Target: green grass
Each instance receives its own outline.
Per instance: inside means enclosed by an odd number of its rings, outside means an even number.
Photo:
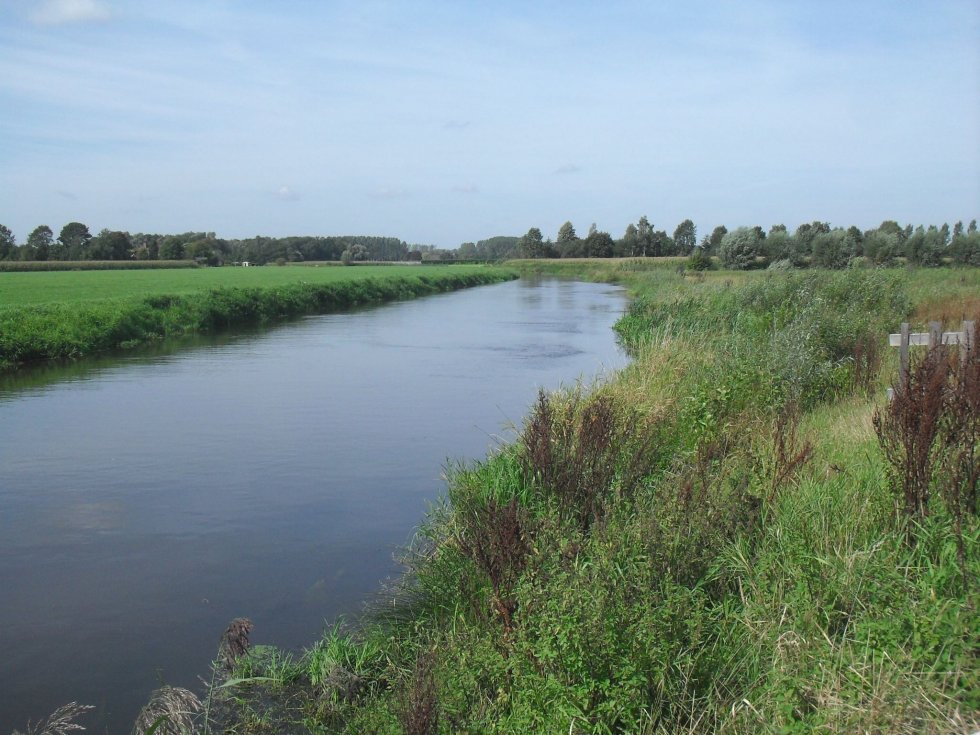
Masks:
[[[55,359],[73,359],[190,333],[207,333],[249,324],[266,324],[304,314],[321,313],[360,305],[415,297],[515,278],[513,271],[479,266],[441,267],[365,267],[349,268],[226,268],[161,271],[121,271],[0,273],[2,301],[0,305],[0,369]]]
[[[374,278],[439,277],[448,274],[478,273],[486,269],[480,266],[454,266],[448,270],[446,266],[407,266],[309,267],[287,266],[200,268],[133,271],[62,271],[15,273],[0,273],[0,307],[51,304],[67,305],[106,299],[126,299],[168,295],[182,296],[214,289],[239,288],[271,288],[301,283],[310,284],[333,284]]]

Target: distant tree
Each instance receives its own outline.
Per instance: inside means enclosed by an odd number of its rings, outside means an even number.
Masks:
[[[593,224],[585,241],[585,253],[587,257],[594,258],[607,258],[613,256],[615,244],[612,237],[609,233],[597,230],[594,224]]]
[[[864,234],[860,229],[853,225],[847,228],[847,232],[855,244],[855,256],[863,255],[863,246]]]
[[[362,244],[354,244],[343,251],[341,258],[342,262],[347,263],[362,261],[368,259],[368,250]],[[432,259],[436,259],[441,260],[441,258],[429,258]]]
[[[727,268],[737,270],[744,270],[754,267],[756,258],[760,253],[761,241],[755,228],[741,227],[734,231],[726,233],[722,239],[719,252],[723,265]]]
[[[546,253],[542,234],[540,228],[531,227],[525,235],[521,237],[518,243],[518,250],[522,257],[527,258],[541,258],[545,257]]]
[[[727,228],[723,225],[719,225],[714,228],[709,239],[709,248],[712,253],[718,252],[723,238],[728,232]]]
[[[42,261],[47,261],[51,253],[53,238],[53,231],[48,225],[39,225],[29,234],[26,246],[29,248],[31,259]]]
[[[645,215],[639,218],[637,225],[637,250],[636,254],[644,257],[650,255],[653,247],[653,235],[654,231],[653,226]]]
[[[63,257],[74,260],[85,257],[88,246],[92,238],[92,236],[87,226],[78,222],[71,222],[63,226],[59,234],[58,239],[64,251]]]
[[[578,238],[573,225],[570,221],[567,221],[561,225],[558,232],[556,241],[559,245],[577,240]]]
[[[472,260],[478,258],[478,254],[476,244],[472,242],[467,242],[461,244],[457,250],[457,258],[463,260]]]
[[[687,255],[691,253],[697,243],[696,234],[696,227],[691,219],[686,219],[678,225],[673,234],[674,248],[677,255]]]
[[[886,220],[881,223],[877,229],[880,232],[887,235],[894,235],[898,238],[899,244],[904,244],[904,243],[911,231],[904,229],[894,220]]]
[[[814,239],[818,234],[830,233],[830,225],[825,222],[815,221],[812,223],[805,223],[800,225],[794,233],[795,245],[799,257],[804,257],[812,254],[812,244]]]
[[[770,236],[776,233],[780,232],[784,233],[788,233],[787,227],[783,224],[775,224],[770,227],[769,234]]]
[[[795,244],[793,236],[789,234],[785,227],[779,226],[783,229],[772,228],[762,245],[762,252],[769,263],[787,261],[794,266],[799,267],[804,264],[795,259]]]
[[[977,219],[972,219],[969,224],[967,230],[967,234],[973,235],[977,232]]]
[[[631,223],[627,227],[622,238],[617,244],[617,254],[621,256],[631,257],[637,255],[639,248],[639,238],[637,226]]]
[[[16,251],[16,239],[12,231],[4,225],[0,224],[0,260],[12,259]]]
[[[911,236],[907,238],[905,245],[905,254],[909,264],[926,267],[933,267],[941,265],[944,248],[940,231],[933,224],[927,230],[921,226],[916,227]]]
[[[113,231],[104,228],[96,237],[92,239],[84,256],[89,260],[123,260],[129,257],[132,246],[128,233],[120,231]]]
[[[952,237],[954,240],[964,234],[964,227],[962,221],[957,221],[954,225],[952,233]]]
[[[183,241],[177,237],[173,236],[165,236],[159,247],[159,258],[162,260],[180,260],[184,258],[185,249]],[[253,260],[250,258],[245,258],[245,260]],[[258,263],[258,257],[254,260]]]
[[[812,249],[813,264],[824,268],[837,269],[845,268],[855,253],[857,245],[853,237],[848,231],[839,228],[827,233],[820,233],[813,238]]]
[[[220,264],[220,259],[214,247],[214,241],[207,239],[198,239],[188,243],[185,247],[185,256],[199,263],[211,266],[216,266]]]
[[[901,252],[901,246],[898,234],[876,229],[865,233],[862,247],[864,256],[877,265],[890,265]]]

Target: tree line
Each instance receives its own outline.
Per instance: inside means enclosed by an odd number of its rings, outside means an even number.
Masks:
[[[420,260],[431,247],[411,245],[395,237],[363,236],[293,236],[276,238],[259,236],[243,239],[219,239],[214,232],[189,232],[178,234],[146,234],[104,229],[94,236],[84,223],[71,222],[62,227],[56,239],[52,229],[46,225],[37,226],[22,244],[18,244],[14,235],[8,227],[0,224],[0,260],[45,261],[106,260],[195,260],[203,264],[214,265],[245,261],[260,264],[276,262],[326,261],[391,261]]]
[[[516,241],[508,257],[535,258],[578,258],[688,256],[690,265],[698,269],[712,267],[711,255],[717,255],[725,268],[744,269],[765,267],[790,268],[813,266],[839,270],[860,257],[875,265],[894,265],[902,260],[916,266],[938,266],[946,263],[980,266],[980,236],[974,219],[965,228],[961,221],[953,225],[901,226],[893,219],[865,232],[854,226],[833,228],[826,222],[803,223],[792,232],[783,224],[773,225],[768,232],[759,226],[737,228],[730,232],[725,225],[718,225],[698,242],[696,225],[689,218],[681,222],[670,237],[664,230],[656,230],[645,216],[628,225],[622,237],[617,239],[591,225],[585,238],[578,236],[571,222],[566,221],[559,229],[555,240],[545,239],[540,229],[533,227]]]
[[[194,260],[202,264],[217,265],[247,261],[258,264],[312,261],[501,260],[509,258],[584,258],[688,256],[691,268],[711,268],[714,254],[727,269],[808,267],[842,268],[859,258],[876,265],[891,265],[901,261],[920,266],[937,266],[946,263],[980,266],[980,240],[975,219],[968,224],[903,226],[890,219],[865,232],[856,227],[832,227],[826,222],[804,223],[791,232],[785,225],[739,227],[732,231],[720,224],[698,242],[694,221],[685,218],[669,235],[644,217],[628,225],[618,240],[592,223],[583,239],[569,220],[560,226],[555,239],[545,239],[540,229],[532,226],[522,237],[500,236],[462,244],[453,251],[427,245],[411,245],[398,238],[373,236],[303,236],[221,239],[212,232],[190,232],[168,235],[125,232],[105,229],[93,236],[86,225],[74,221],[63,226],[56,239],[50,226],[38,225],[20,246],[9,228],[0,224],[0,260],[49,261],[96,260]]]

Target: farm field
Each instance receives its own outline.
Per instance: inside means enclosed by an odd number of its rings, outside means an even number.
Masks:
[[[383,266],[330,267],[294,266],[233,267],[176,269],[20,272],[0,273],[0,307],[59,303],[64,304],[110,299],[123,299],[165,295],[185,295],[217,288],[271,288],[300,283],[315,284],[330,284],[363,280],[369,278],[436,277],[450,273],[459,275],[487,270],[482,266],[456,266],[392,265]]]
[[[36,272],[0,274],[0,369],[11,369],[23,364],[83,357],[186,334],[215,332],[244,325],[266,324],[305,314],[324,313],[361,305],[410,298],[503,281],[517,277],[512,270],[482,266],[361,266],[348,268],[282,267],[125,271]]]

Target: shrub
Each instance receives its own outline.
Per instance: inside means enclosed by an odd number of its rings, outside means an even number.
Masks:
[[[726,234],[722,239],[719,253],[723,265],[727,268],[735,270],[745,270],[755,266],[757,256],[761,255],[761,247],[762,241],[756,228],[741,227]]]

